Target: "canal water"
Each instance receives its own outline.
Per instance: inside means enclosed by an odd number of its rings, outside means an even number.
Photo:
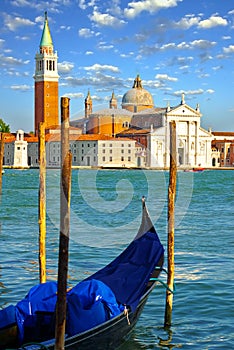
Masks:
[[[175,275],[176,289],[173,305],[172,327],[167,331],[163,329],[165,301],[165,291],[162,285],[158,285],[149,299],[135,329],[130,338],[120,350],[156,349],[234,349],[233,309],[234,301],[233,295],[234,241],[234,171],[208,170],[200,173],[178,172],[176,207],[175,246]],[[143,194],[146,198],[149,211],[166,251],[167,231],[167,190],[169,173],[164,171],[138,170],[72,170],[71,223],[69,267],[69,285],[72,286],[113,259],[134,237],[139,227],[141,216],[141,198]],[[0,198],[0,308],[16,302],[26,295],[29,288],[38,282],[38,195],[39,173],[37,169],[25,170],[6,169],[3,179],[3,189]],[[48,280],[55,280],[57,273],[58,247],[59,234],[60,170],[47,170],[47,268]],[[166,281],[166,276],[161,275],[162,280]]]

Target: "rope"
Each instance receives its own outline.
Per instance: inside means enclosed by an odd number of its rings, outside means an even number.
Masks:
[[[128,310],[125,304],[124,309],[124,315],[126,315],[127,320],[129,326],[131,324],[129,318]]]
[[[175,294],[176,290],[176,286],[174,282],[173,285],[173,290],[164,282],[158,278],[150,278],[150,281],[157,281],[162,284],[165,288],[173,294]],[[156,265],[155,270],[157,270],[164,271],[167,275],[168,273],[166,269],[159,266],[157,266]]]
[[[150,278],[150,281],[157,281],[161,283],[165,288],[173,294],[175,294],[176,290],[175,285],[175,283],[173,283],[173,290],[164,282],[161,280],[157,278]]]

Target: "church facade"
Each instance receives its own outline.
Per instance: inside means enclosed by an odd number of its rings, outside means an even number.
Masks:
[[[149,135],[149,158],[148,162],[149,166],[154,167],[158,166],[163,167],[168,167],[170,163],[170,122],[175,121],[176,123],[176,133],[177,165],[180,167],[195,167],[199,166],[204,167],[211,167],[211,146],[212,136],[211,132],[204,130],[200,124],[201,114],[198,106],[194,109],[185,103],[184,95],[182,95],[181,103],[174,107],[167,106],[166,110],[162,114],[161,125],[152,129]]]

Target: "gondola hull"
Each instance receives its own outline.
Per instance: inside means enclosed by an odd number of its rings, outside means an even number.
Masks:
[[[142,223],[136,236],[123,252],[110,263],[73,287],[67,292],[66,301],[67,305],[66,316],[66,332],[64,350],[106,350],[117,349],[128,337],[136,323],[150,294],[154,288],[163,266],[164,254],[164,249],[148,214],[147,209],[143,200]],[[57,283],[52,281],[33,286],[25,297],[15,305],[11,305],[0,311],[0,350],[11,348],[25,350],[53,350],[55,346],[55,321],[57,297]]]
[[[135,311],[127,314],[123,312],[118,316],[94,328],[80,334],[74,336],[65,340],[65,350],[113,350],[118,348],[129,336],[137,322],[141,314],[149,296],[155,286],[155,282],[148,290],[142,298]],[[53,350],[55,345],[54,339],[50,341],[42,342],[41,345],[29,345],[19,349],[22,350],[36,350],[43,349],[43,345],[46,350]]]

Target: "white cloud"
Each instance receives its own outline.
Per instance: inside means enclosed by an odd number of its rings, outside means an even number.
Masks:
[[[95,10],[94,10],[92,15],[89,16],[90,20],[96,23],[97,25],[102,26],[118,27],[124,25],[126,22],[123,20],[121,20],[109,14],[105,13],[101,13]]]
[[[195,40],[190,43],[191,47],[195,48],[204,49],[210,48],[216,45],[217,43],[213,41],[213,42],[206,40],[201,39],[199,40]]]
[[[124,8],[124,13],[126,17],[131,19],[134,18],[141,13],[141,12],[146,11],[152,14],[159,11],[159,10],[177,6],[177,3],[183,1],[181,0],[166,0],[168,1],[162,0],[144,0],[140,1],[135,1],[128,3],[128,8]]]
[[[167,44],[166,44],[160,47],[162,48],[159,49],[163,50],[166,50],[175,48],[176,46],[176,44],[174,43],[169,43]]]
[[[189,68],[189,66],[187,65],[185,65],[178,68],[181,70],[188,70]]]
[[[24,27],[33,26],[36,24],[28,19],[22,18],[17,16],[15,17],[12,16],[7,14],[4,14],[4,21],[5,27],[6,27],[11,31],[15,31],[20,27]]]
[[[211,68],[215,71],[217,71],[223,68],[223,66],[215,66]]]
[[[92,51],[87,51],[86,50],[85,55],[93,55],[95,53]]]
[[[155,78],[161,80],[162,82],[162,80],[166,81],[170,81],[174,82],[178,81],[178,78],[171,77],[166,74],[157,74],[155,77]]]
[[[93,66],[88,66],[83,68],[87,71],[99,71],[97,72],[104,71],[110,71],[116,73],[120,72],[119,71],[119,68],[115,66],[107,65],[94,64]]]
[[[89,0],[91,1],[87,0],[89,1],[83,0],[79,0],[78,2],[78,6],[83,10],[87,9],[88,7],[92,7],[95,5],[95,1],[97,0]]]
[[[182,29],[188,29],[193,26],[198,25],[199,21],[200,21],[200,17],[187,16],[187,17],[181,19],[180,21],[176,22],[175,22],[174,26],[179,28]]]
[[[228,47],[224,47],[223,50],[224,52],[229,54],[230,53],[234,53],[234,45],[229,45]]]
[[[11,88],[12,90],[19,91],[24,91],[22,92],[29,91],[31,88],[31,86],[25,84],[23,85],[12,85]]]
[[[84,0],[79,0],[78,4],[81,9],[84,10],[87,8],[86,1]]]
[[[207,88],[206,93],[211,94],[213,94],[215,91],[212,89],[208,89]]]
[[[11,65],[16,66],[28,64],[30,62],[29,60],[23,61],[22,59],[18,59],[11,56],[6,56],[0,55],[0,66],[4,66]]]
[[[65,29],[67,31],[73,29],[71,28],[73,27],[69,26],[62,25],[61,27],[60,25],[60,29],[64,31]]]
[[[62,73],[70,73],[74,67],[74,64],[70,62],[64,61],[65,62],[58,63],[58,71]]]
[[[31,39],[27,36],[17,36],[15,37],[18,41],[19,40],[25,41]]]
[[[228,25],[228,21],[225,19],[219,16],[213,15],[208,19],[200,21],[200,23],[198,25],[199,28],[206,29],[212,28],[218,26],[224,26]]]
[[[82,98],[82,99],[84,98],[84,94],[82,93],[64,93],[63,95],[64,97],[68,97],[72,99],[78,99]]]
[[[81,37],[89,38],[90,37],[94,36],[95,32],[91,30],[88,28],[82,28],[78,31],[78,35]]]
[[[110,50],[114,49],[114,46],[112,45],[107,45],[106,43],[102,42],[101,41],[98,45],[98,49],[103,50]]]
[[[204,90],[202,89],[198,89],[196,90],[186,90],[188,91],[181,90],[174,92],[174,95],[179,96],[181,96],[182,93],[185,93],[185,95],[199,95],[204,93]]]
[[[164,86],[164,85],[162,81],[148,80],[149,81],[144,81],[143,84],[144,87],[153,88],[160,88]]]
[[[61,12],[60,8],[63,7],[68,6],[71,4],[71,0],[58,0],[60,1],[54,0],[49,0],[51,1],[43,0],[38,1],[34,0],[12,0],[11,3],[11,5],[21,8],[22,7],[27,7],[41,12],[46,10],[44,9],[49,9],[50,13],[61,13]]]
[[[212,47],[216,45],[218,43],[202,39],[198,39],[200,40],[195,40],[191,42],[187,43],[186,42],[182,42],[179,44],[177,46],[178,49],[195,49],[193,48],[200,49],[207,49]]]

